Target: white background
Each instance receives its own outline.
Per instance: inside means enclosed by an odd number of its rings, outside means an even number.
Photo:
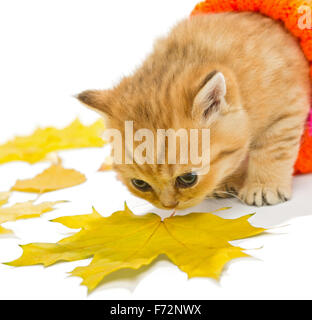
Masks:
[[[84,89],[109,87],[141,62],[152,47],[153,40],[168,31],[173,24],[190,13],[197,0],[172,0],[168,1],[136,0],[103,1],[87,0],[22,1],[0,1],[0,104],[0,144],[17,134],[29,134],[38,126],[52,125],[62,127],[78,116],[86,123],[90,123],[99,116],[80,105],[72,96]],[[86,265],[89,261],[62,263],[46,269],[40,266],[14,269],[0,264],[0,299],[7,299],[70,299],[237,299],[312,298],[312,231],[312,175],[294,178],[294,199],[288,203],[273,207],[259,209],[245,206],[234,200],[221,201],[215,200],[206,201],[196,208],[187,211],[207,211],[226,206],[233,206],[230,211],[222,213],[223,217],[233,218],[252,212],[257,214],[250,220],[256,226],[275,227],[271,231],[274,235],[267,235],[239,242],[245,248],[254,249],[249,251],[256,259],[235,260],[227,266],[220,283],[207,279],[196,279],[188,280],[186,275],[164,258],[158,259],[151,268],[145,268],[139,272],[120,272],[108,278],[102,286],[89,296],[85,287],[79,286],[80,278],[67,277],[66,273],[79,265]],[[21,221],[4,225],[15,231],[15,237],[0,238],[0,263],[18,258],[21,252],[18,243],[58,241],[72,230],[47,221],[58,216],[90,213],[92,205],[105,216],[109,215],[115,210],[122,208],[124,200],[128,201],[130,208],[137,213],[156,211],[164,217],[170,213],[157,210],[142,200],[134,198],[115,178],[114,173],[98,173],[97,170],[109,150],[79,150],[61,153],[65,166],[80,170],[88,176],[88,182],[77,187],[44,195],[40,200],[70,200],[70,203],[59,205],[58,209],[39,219]],[[0,191],[7,191],[17,179],[30,177],[48,167],[48,162],[31,166],[25,163],[11,163],[0,167]],[[35,195],[14,193],[10,203],[35,198]]]

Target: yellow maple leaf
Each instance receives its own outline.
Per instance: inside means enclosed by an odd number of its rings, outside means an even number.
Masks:
[[[78,267],[71,274],[83,278],[82,284],[86,285],[90,291],[95,289],[106,276],[120,269],[136,269],[149,264],[160,255],[164,254],[183,271],[187,273],[189,277],[210,277],[215,279],[219,278],[225,264],[232,259],[249,256],[240,248],[230,245],[229,241],[250,237],[262,233],[264,229],[252,227],[247,220],[252,216],[250,215],[234,220],[223,219],[210,213],[194,213],[184,216],[176,216],[163,220],[157,215],[152,213],[142,216],[136,216],[125,206],[124,210],[115,213],[108,218],[104,218],[94,210],[92,214],[86,215],[60,218],[53,220],[71,228],[83,228],[79,232],[54,244],[50,243],[36,243],[23,246],[23,255],[18,259],[10,263],[11,266],[22,266],[40,264],[48,266],[60,261],[74,261],[93,257],[92,263],[85,267]]]
[[[43,128],[45,129],[38,128],[32,135],[23,137],[17,137],[10,141],[0,146],[0,164],[1,164],[13,161],[25,161],[31,163],[35,163],[44,160],[49,153],[54,151],[79,148],[94,147],[102,147],[106,142],[100,137],[104,130],[104,123],[101,119],[89,126],[85,126],[77,119],[64,129],[57,129],[53,127]]]
[[[14,191],[42,193],[53,191],[75,186],[80,184],[86,181],[86,177],[79,172],[73,169],[66,169],[60,164],[56,164],[45,170],[42,173],[31,179],[22,180],[18,180],[11,190]]]
[[[2,227],[1,225],[2,223],[14,221],[24,219],[28,219],[32,218],[39,217],[44,213],[54,210],[54,206],[57,204],[64,202],[65,201],[49,202],[44,202],[40,204],[34,204],[34,201],[27,201],[29,202],[19,203],[15,204],[9,207],[0,207],[0,234],[11,233],[11,231]]]

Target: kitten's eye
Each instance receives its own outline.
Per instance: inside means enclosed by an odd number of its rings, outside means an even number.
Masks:
[[[144,181],[142,180],[132,179],[131,181],[134,186],[135,187],[141,191],[146,192],[151,190],[152,189],[150,185]]]
[[[198,178],[197,174],[193,173],[188,173],[182,176],[179,176],[176,180],[176,186],[179,188],[189,188],[195,185],[198,179]]]

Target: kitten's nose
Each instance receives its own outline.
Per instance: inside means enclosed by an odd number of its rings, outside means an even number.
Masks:
[[[167,209],[173,209],[177,207],[178,203],[178,201],[174,201],[176,202],[165,202],[167,203],[162,202],[162,205]]]
[[[162,205],[167,209],[172,209],[176,207],[178,203],[175,192],[174,187],[170,185],[171,186],[166,186],[166,187],[162,189],[159,195],[159,199]]]

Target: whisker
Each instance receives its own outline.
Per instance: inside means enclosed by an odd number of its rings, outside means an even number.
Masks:
[[[237,199],[242,203],[244,204],[244,202],[236,195],[232,193],[224,191],[218,191],[218,193],[223,193],[231,196],[232,197],[236,198]]]
[[[227,194],[232,197],[237,199],[240,202],[244,204],[245,204],[243,200],[235,194],[230,192],[224,191],[218,191],[218,193],[222,193]],[[208,199],[215,199],[217,198],[213,197],[209,196],[211,197],[205,197]]]
[[[170,216],[170,218],[174,216],[175,216],[176,212],[176,210],[175,208],[173,212]]]

